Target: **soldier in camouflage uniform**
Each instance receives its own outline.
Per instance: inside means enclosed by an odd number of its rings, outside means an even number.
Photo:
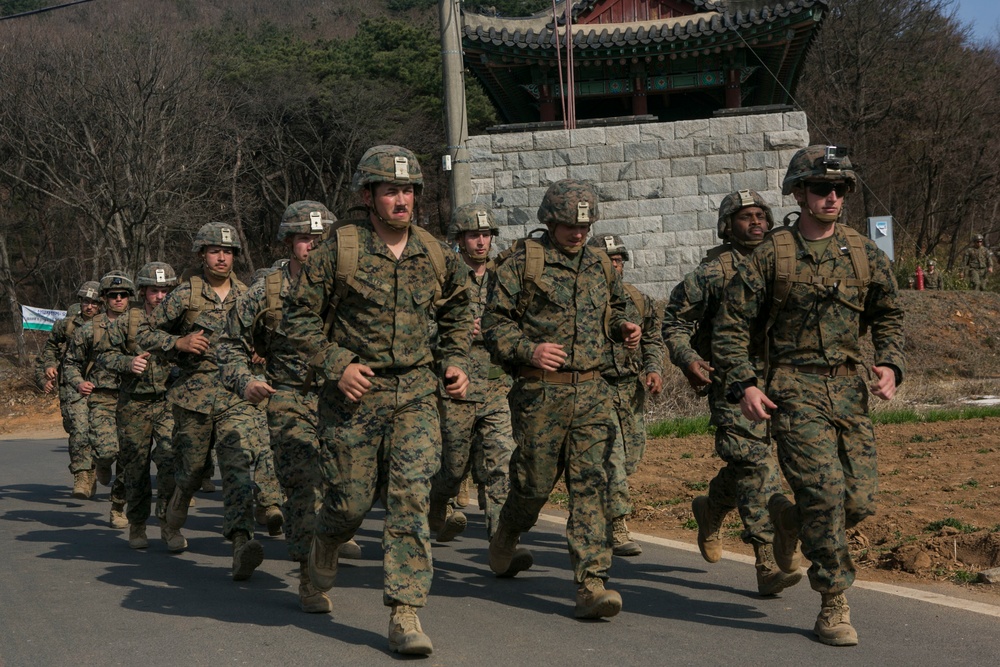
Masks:
[[[989,249],[984,246],[984,238],[982,234],[976,234],[973,239],[974,245],[966,250],[964,255],[962,269],[960,276],[967,279],[971,290],[985,291],[987,277],[993,273],[993,256]]]
[[[605,463],[621,438],[612,393],[600,374],[608,338],[612,335],[633,350],[639,345],[641,326],[626,320],[627,299],[622,283],[607,257],[585,245],[586,238],[599,213],[595,188],[586,181],[562,180],[550,185],[538,210],[538,218],[549,230],[538,241],[526,240],[498,269],[495,283],[490,291],[482,327],[487,349],[516,373],[510,403],[516,449],[510,462],[510,490],[489,548],[490,569],[502,577],[518,573],[512,566],[520,534],[532,528],[559,477],[564,476],[569,496],[568,546],[577,590],[575,615],[579,618],[611,617],[621,611],[621,595],[604,587],[612,559],[608,502],[609,486]],[[534,282],[522,279],[540,269]]]
[[[924,288],[927,290],[939,290],[943,289],[943,281],[942,274],[936,270],[937,261],[933,259],[928,261],[928,266],[927,270],[924,274]]]
[[[122,529],[129,526],[125,514],[125,491],[122,463],[118,461],[119,443],[116,410],[120,380],[118,373],[102,367],[96,362],[101,354],[110,349],[108,332],[115,321],[128,311],[131,298],[135,296],[135,287],[130,278],[122,272],[113,271],[101,278],[100,294],[105,303],[105,312],[98,315],[75,332],[65,360],[66,378],[87,401],[90,445],[93,453],[97,481],[106,486],[112,486],[110,493],[111,507],[109,522],[111,527]],[[117,461],[117,474],[112,485],[112,465]]]
[[[404,654],[429,654],[433,648],[415,612],[426,603],[432,577],[428,514],[431,479],[440,466],[441,436],[437,394],[443,377],[444,389],[451,398],[464,397],[468,382],[465,369],[472,327],[466,274],[457,255],[422,229],[411,224],[423,180],[414,153],[400,146],[377,146],[365,151],[352,181],[369,212],[366,218],[345,225],[313,252],[286,301],[281,328],[324,385],[319,398],[319,422],[322,464],[327,488],[317,519],[309,560],[309,578],[319,590],[330,590],[336,577],[338,548],[356,533],[379,490],[384,490],[386,505],[384,535],[384,604],[391,607],[389,649]],[[432,349],[436,322],[437,363]]]
[[[441,398],[442,439],[442,467],[433,482],[431,490],[429,523],[439,542],[450,541],[466,527],[466,518],[462,512],[451,510],[447,500],[458,493],[463,479],[471,470],[474,480],[485,487],[485,515],[488,538],[494,534],[500,511],[509,489],[508,468],[514,446],[507,395],[511,385],[510,377],[491,357],[484,344],[480,328],[487,292],[495,277],[495,267],[489,257],[493,239],[499,232],[489,207],[473,203],[458,207],[453,215],[449,233],[450,240],[458,246],[460,256],[465,263],[470,283],[470,298],[474,322],[473,336],[468,373],[471,383],[464,399]],[[522,556],[531,559],[530,553],[523,549]],[[523,570],[530,566],[530,562],[521,564]]]
[[[641,324],[643,333],[638,350],[630,350],[616,342],[606,346],[601,372],[604,379],[612,389],[621,435],[622,450],[616,450],[608,461],[613,555],[624,557],[638,556],[643,552],[641,546],[633,540],[628,530],[626,518],[631,511],[627,478],[636,471],[643,457],[646,445],[645,409],[647,388],[652,395],[659,394],[662,388],[662,378],[664,350],[661,329],[662,310],[655,301],[630,284],[623,281],[627,302],[626,316],[630,320]],[[618,235],[595,235],[587,244],[607,253],[619,277],[623,276],[625,262],[630,260],[628,250]]]
[[[89,439],[89,412],[86,398],[67,380],[64,368],[64,361],[73,335],[102,310],[102,303],[99,297],[100,285],[95,281],[87,281],[76,291],[81,303],[70,306],[64,319],[56,322],[36,362],[36,376],[45,393],[58,389],[63,426],[68,435],[68,447],[70,458],[69,468],[74,477],[72,496],[78,499],[88,499],[93,496],[96,485],[93,455]]]
[[[178,282],[173,268],[163,262],[151,262],[143,266],[137,274],[136,283],[142,305],[117,318],[108,329],[108,349],[100,354],[97,362],[100,367],[119,374],[121,378],[116,412],[119,440],[119,459],[124,472],[130,549],[147,549],[146,524],[149,517],[152,499],[150,476],[150,460],[155,461],[157,470],[157,516],[161,523],[161,535],[171,551],[182,551],[187,545],[180,533],[171,533],[165,524],[165,509],[174,489],[174,457],[172,447],[173,415],[166,397],[166,382],[170,367],[140,348],[137,341],[138,327],[164,299]]]
[[[868,412],[869,393],[888,401],[894,396],[903,374],[903,313],[889,259],[876,245],[845,225],[836,224],[842,213],[845,193],[856,188],[856,176],[844,152],[836,147],[810,146],[794,154],[783,182],[783,194],[793,194],[802,212],[796,225],[772,232],[737,268],[737,273],[726,289],[723,307],[715,322],[712,350],[719,374],[728,382],[727,401],[738,403],[745,418],[756,422],[768,420],[783,472],[795,495],[794,505],[782,494],[772,496],[768,505],[774,531],[774,557],[781,570],[792,573],[798,570],[797,541],[801,539],[803,553],[812,562],[808,574],[813,589],[821,593],[823,603],[813,631],[822,643],[838,646],[858,644],[844,593],[856,578],[845,532],[873,513],[877,479],[874,435]],[[876,357],[866,384],[859,338],[870,327]],[[751,353],[754,336],[765,336],[765,375],[759,377]]]
[[[317,405],[322,383],[311,376],[307,360],[295,350],[279,329],[282,313],[282,301],[288,294],[310,252],[336,219],[322,203],[304,200],[292,204],[285,211],[276,237],[289,249],[292,256],[261,272],[230,312],[220,351],[222,382],[254,405],[266,400],[266,413],[277,476],[287,496],[284,505],[286,541],[291,559],[299,563],[299,597],[301,609],[308,613],[328,613],[333,609],[329,596],[314,587],[309,579],[307,562],[314,531],[315,515],[321,501],[323,488],[317,427]],[[340,557],[360,558],[360,549],[353,539],[340,547]],[[253,371],[254,358],[264,358],[267,369],[266,381]],[[279,292],[269,295],[268,279],[275,271],[280,277]],[[281,298],[273,304],[275,295]]]
[[[772,595],[800,581],[801,572],[785,573],[774,562],[772,549],[773,529],[767,513],[768,498],[781,491],[778,467],[764,422],[752,423],[725,400],[725,381],[711,365],[711,339],[714,319],[720,307],[725,287],[735,277],[738,263],[764,240],[764,236],[774,223],[771,209],[757,192],[742,190],[727,195],[721,203],[718,216],[718,233],[724,244],[710,250],[701,264],[673,289],[663,317],[663,338],[669,350],[671,362],[681,370],[696,391],[707,393],[715,435],[715,450],[725,465],[710,483],[708,494],[695,498],[692,507],[699,529],[697,541],[703,558],[711,564],[720,560],[722,553],[720,531],[726,515],[737,507],[744,526],[742,539],[753,546],[758,590],[761,595]],[[756,372],[762,372],[761,343],[755,339],[752,355]]]
[[[214,221],[202,226],[196,234],[192,249],[202,262],[201,271],[184,280],[162,301],[139,327],[138,340],[140,349],[152,351],[177,364],[180,374],[167,393],[174,417],[175,488],[165,513],[166,526],[171,530],[164,538],[179,542],[176,536],[185,523],[192,494],[199,488],[208,460],[210,447],[214,445],[223,481],[223,535],[233,543],[232,577],[234,581],[246,580],[263,561],[263,547],[254,537],[254,484],[250,472],[260,456],[260,436],[253,433],[255,407],[234,394],[221,383],[217,363],[218,341],[224,327],[227,314],[247,287],[232,274],[233,260],[242,247],[234,227]],[[277,505],[281,500],[274,498],[265,505]]]

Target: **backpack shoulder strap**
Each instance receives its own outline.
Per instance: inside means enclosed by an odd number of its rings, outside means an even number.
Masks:
[[[276,269],[265,275],[265,326],[268,330],[273,332],[280,323],[282,306],[281,297],[281,286],[283,277],[283,273],[281,269]]]
[[[859,287],[863,289],[867,288],[870,283],[871,277],[870,267],[864,244],[864,237],[854,229],[845,225],[840,227],[844,232],[847,239],[849,252],[854,270],[855,276],[854,280],[849,279],[845,280],[845,285]]]
[[[333,323],[334,316],[339,304],[347,294],[349,285],[353,280],[357,270],[359,253],[359,242],[357,226],[352,224],[348,224],[337,228],[335,232],[337,247],[337,265],[335,274],[334,289],[328,306],[324,328],[324,332],[328,336]]]
[[[516,311],[518,318],[521,318],[530,306],[536,292],[540,278],[544,270],[545,259],[543,245],[532,239],[524,239],[525,255],[525,265],[522,277],[522,285]]]
[[[443,287],[446,281],[447,271],[446,260],[439,241],[428,231],[421,227],[413,225],[410,228],[422,242],[427,249],[430,260],[434,270],[437,283],[437,288],[435,296],[435,302],[437,302],[442,298],[443,292]]]
[[[126,349],[131,353],[136,353],[140,352],[137,342],[137,335],[138,329],[143,317],[143,309],[141,308],[133,308],[128,311],[128,316],[126,338]]]
[[[645,321],[646,315],[646,300],[641,291],[632,284],[623,282],[623,287],[638,309],[641,321]]]
[[[194,324],[204,306],[205,300],[203,292],[204,281],[201,276],[193,275],[188,278],[190,286],[190,293],[184,317],[185,330],[189,330]]]
[[[772,290],[772,302],[767,323],[764,330],[765,334],[770,331],[784,307],[791,289],[795,272],[795,243],[793,235],[789,228],[781,228],[773,231],[768,237],[774,244],[776,253],[775,260],[775,275]]]

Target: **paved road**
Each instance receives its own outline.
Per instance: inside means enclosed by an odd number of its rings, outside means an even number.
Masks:
[[[358,536],[366,559],[342,566],[332,615],[304,615],[297,608],[296,582],[281,539],[263,538],[267,560],[249,581],[237,584],[229,579],[230,548],[220,537],[220,494],[199,494],[186,530],[191,550],[171,556],[157,538],[146,553],[127,548],[127,532],[107,527],[107,490],[102,488],[99,502],[70,499],[65,440],[0,440],[0,667],[27,665],[348,665],[392,664],[397,658],[386,651],[387,610],[381,605],[380,513],[375,510]],[[1000,652],[997,607],[980,606],[979,613],[857,588],[849,595],[861,646],[834,649],[815,643],[810,632],[818,609],[818,596],[802,584],[778,599],[763,600],[754,596],[752,567],[730,559],[709,566],[695,553],[648,541],[642,557],[615,561],[613,586],[623,594],[625,611],[610,621],[580,622],[572,619],[573,589],[561,524],[543,520],[523,541],[535,554],[537,567],[513,580],[496,580],[487,570],[482,515],[473,509],[468,536],[435,548],[435,577],[431,601],[420,617],[436,651],[422,662],[431,665],[573,665],[845,665],[994,665]]]

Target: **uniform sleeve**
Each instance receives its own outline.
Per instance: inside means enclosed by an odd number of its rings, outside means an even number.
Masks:
[[[876,248],[874,254],[869,253],[869,261],[872,267],[872,278],[866,298],[862,322],[870,328],[875,354],[875,364],[879,366],[892,366],[898,371],[897,383],[901,383],[905,371],[904,358],[904,333],[903,328],[904,312],[900,303],[898,289],[888,258],[883,251]]]
[[[629,298],[625,290],[623,281],[618,275],[617,271],[612,271],[612,281],[609,287],[609,294],[611,311],[611,315],[609,319],[609,326],[610,330],[608,334],[614,342],[622,343],[624,339],[621,329],[622,325],[629,321],[627,315],[627,310],[629,303]],[[641,325],[641,323],[637,322],[634,324]]]
[[[721,307],[713,322],[712,348],[713,366],[727,384],[738,381],[744,382],[757,378],[751,355],[752,328],[762,326],[761,318],[767,313],[762,312],[770,296],[766,286],[771,284],[770,275],[764,270],[768,263],[769,253],[762,253],[759,249],[737,265],[737,273],[724,290]]]
[[[706,301],[699,276],[704,270],[705,264],[701,264],[698,268],[686,275],[682,281],[675,286],[671,293],[664,310],[662,329],[662,337],[670,356],[671,363],[683,370],[695,362],[704,361],[691,343],[698,324],[704,319]]]
[[[471,370],[468,355],[472,341],[473,319],[470,301],[468,272],[458,256],[443,246],[448,270],[446,284],[442,286],[443,303],[438,306],[436,317],[438,328],[437,352],[442,364],[442,371],[451,366],[458,367],[467,373]]]
[[[664,344],[662,336],[662,319],[663,309],[660,302],[644,294],[645,303],[645,315],[642,327],[643,331],[641,345],[643,371],[647,374],[653,373],[663,375]]]
[[[481,324],[484,342],[491,355],[504,363],[512,365],[530,365],[536,344],[522,334],[516,310],[522,288],[521,273],[518,267],[523,266],[526,258],[524,250],[518,250],[497,269],[496,278],[491,284],[488,291],[486,307]]]
[[[40,367],[43,375],[46,368],[59,368],[59,361],[60,350],[65,340],[65,333],[68,317],[56,322],[44,344],[43,348],[38,357],[37,363]]]
[[[124,316],[117,318],[109,325],[107,332],[107,339],[108,349],[104,350],[97,355],[95,364],[107,370],[122,374],[131,373],[131,363],[135,356],[126,350],[129,314]]]
[[[85,381],[84,374],[86,364],[89,357],[90,347],[89,343],[92,339],[92,322],[88,321],[83,327],[79,327],[75,332],[70,342],[64,362],[64,369],[67,382],[74,387]]]
[[[242,397],[247,385],[254,377],[250,364],[254,349],[253,343],[256,327],[263,327],[264,323],[260,316],[266,304],[266,290],[264,280],[259,280],[245,294],[241,295],[228,314],[225,327],[219,341],[218,357],[221,382],[230,390]],[[259,351],[263,356],[267,351]]]

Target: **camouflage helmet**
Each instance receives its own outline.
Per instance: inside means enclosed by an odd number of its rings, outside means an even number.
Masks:
[[[101,278],[100,283],[100,294],[103,296],[112,291],[125,291],[134,296],[136,293],[135,285],[131,279],[125,272],[119,271],[110,271]]]
[[[79,288],[76,295],[81,298],[88,299],[94,301],[99,301],[101,288],[99,281],[85,281]]]
[[[764,200],[760,194],[752,190],[741,190],[728,194],[721,202],[718,214],[718,237],[726,241],[730,236],[733,216],[744,208],[755,206],[760,208],[764,211],[768,224],[768,230],[772,229],[774,225],[773,213],[770,207]]]
[[[843,181],[847,183],[849,192],[855,191],[857,184],[857,178],[845,149],[837,146],[813,145],[796,152],[792,158],[782,184],[782,195],[790,195],[794,187],[801,182],[814,181]]]
[[[403,147],[394,145],[380,145],[368,149],[361,158],[352,179],[352,187],[353,191],[359,191],[368,186],[383,182],[399,185],[413,185],[417,194],[421,191],[423,183],[421,168],[417,159],[413,152]]]
[[[928,262],[928,266],[931,267],[936,267],[937,263],[936,260],[932,259],[931,258]]]
[[[277,234],[277,240],[281,241],[290,236],[297,234],[324,235],[327,229],[338,220],[322,203],[308,200],[296,201],[287,207],[282,217]]]
[[[174,269],[167,263],[155,261],[147,263],[140,268],[135,283],[139,287],[149,286],[158,287],[172,287],[178,285],[178,280]]]
[[[973,240],[975,242],[983,242],[985,237],[981,234],[979,234],[978,233],[974,235]]]
[[[623,261],[629,261],[630,258],[628,250],[621,239],[618,235],[605,234],[592,237],[586,245],[604,250],[610,257],[620,256]]]
[[[453,214],[448,233],[450,239],[456,239],[465,232],[489,231],[492,236],[499,236],[499,229],[495,222],[492,212],[488,206],[477,203],[469,203],[458,207]]]
[[[230,225],[219,222],[209,222],[201,227],[196,234],[192,246],[192,252],[199,252],[204,248],[208,246],[214,246],[231,248],[238,252],[241,248],[241,243],[236,228]]]
[[[584,225],[589,226],[598,221],[599,217],[597,192],[593,184],[587,181],[572,179],[564,179],[550,185],[544,196],[537,213],[538,220],[546,226],[559,223],[571,225]]]

